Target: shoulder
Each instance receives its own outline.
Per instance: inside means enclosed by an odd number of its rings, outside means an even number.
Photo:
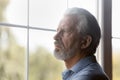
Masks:
[[[83,75],[81,76],[82,75],[75,77],[70,80],[110,80],[105,76],[95,75],[91,76],[93,75]]]
[[[78,72],[77,72],[75,76],[74,74],[74,79],[72,80],[109,80],[106,75],[102,69],[99,65],[100,64],[94,63],[92,64],[91,64],[87,66]]]

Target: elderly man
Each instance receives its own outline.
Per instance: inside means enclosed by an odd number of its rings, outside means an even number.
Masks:
[[[63,80],[109,80],[105,73],[100,66],[96,60],[96,58],[94,55],[95,52],[100,40],[101,34],[99,26],[97,21],[93,15],[89,12],[86,10],[79,8],[71,8],[67,9],[62,19],[59,24],[57,29],[57,33],[54,37],[55,41],[54,43],[55,47],[54,54],[57,59],[65,60],[64,61],[67,69],[63,72],[62,77],[63,75]]]

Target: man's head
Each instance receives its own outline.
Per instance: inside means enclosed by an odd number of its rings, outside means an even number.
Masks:
[[[57,33],[54,38],[55,40],[55,49],[54,53],[55,57],[57,57],[59,59],[65,60],[73,57],[77,54],[81,54],[88,55],[94,54],[99,43],[99,42],[101,35],[99,26],[96,19],[95,18],[92,14],[85,10],[80,8],[70,8],[69,10],[68,8],[64,15],[62,19],[59,24],[57,31]]]

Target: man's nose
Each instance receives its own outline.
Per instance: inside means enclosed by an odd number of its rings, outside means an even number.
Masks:
[[[58,40],[60,38],[60,34],[62,33],[58,32],[57,32],[54,37],[54,40]]]

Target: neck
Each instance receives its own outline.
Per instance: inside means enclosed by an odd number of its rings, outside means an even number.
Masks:
[[[79,55],[81,54],[78,54],[74,56],[69,59],[65,60],[64,61],[67,69],[69,69],[75,65],[78,61],[85,57],[85,55],[83,54]]]

